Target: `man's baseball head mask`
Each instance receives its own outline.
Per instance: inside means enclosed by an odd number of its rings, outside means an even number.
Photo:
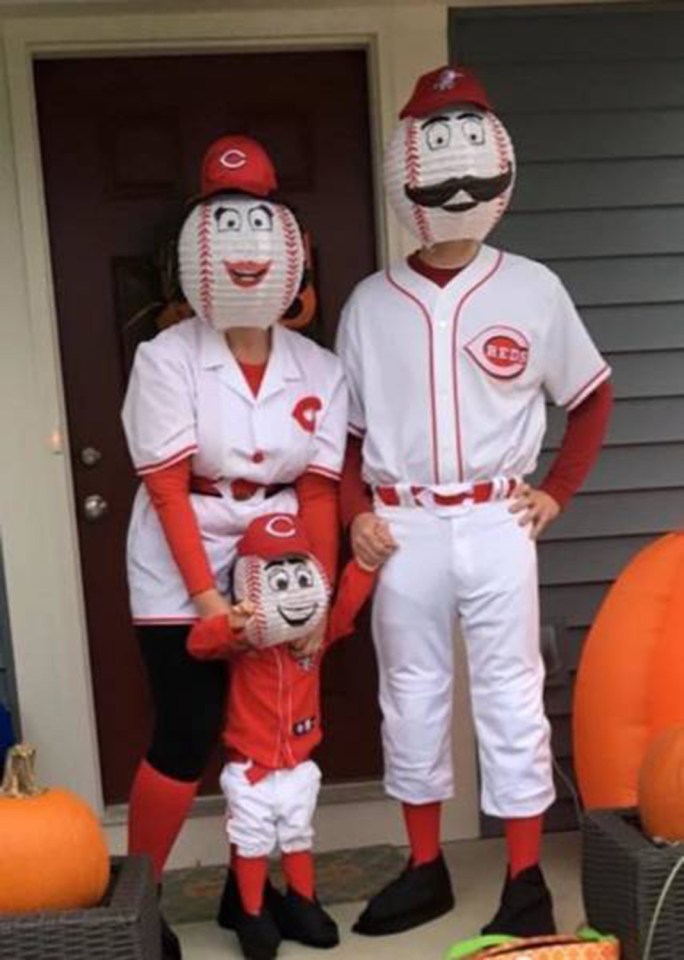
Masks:
[[[254,604],[256,611],[245,627],[246,639],[254,646],[263,647],[292,642],[308,636],[321,624],[327,612],[330,592],[326,576],[319,562],[313,557],[307,536],[299,519],[289,514],[271,514],[256,519],[249,525],[238,546],[238,553],[233,576],[233,590],[236,601],[249,600]]]
[[[510,138],[502,123],[491,110],[486,93],[474,75],[464,68],[445,67],[425,75],[419,79],[409,101],[400,113],[400,121],[388,145],[385,164],[385,180],[390,202],[399,220],[427,246],[440,242],[466,239],[483,240],[496,224],[508,205],[515,180],[515,156]]]
[[[178,246],[180,281],[186,298],[197,315],[220,331],[234,326],[269,328],[282,317],[297,295],[303,274],[305,254],[301,230],[290,208],[267,198],[277,187],[274,168],[268,155],[256,141],[244,136],[223,137],[209,148],[202,165],[202,198],[190,211],[181,229]]]

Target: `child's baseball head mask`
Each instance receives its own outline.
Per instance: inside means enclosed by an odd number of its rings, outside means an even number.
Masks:
[[[319,562],[313,557],[308,539],[300,520],[295,516],[287,514],[270,514],[256,519],[249,525],[238,546],[238,557],[235,565],[233,589],[236,601],[249,600],[255,605],[256,612],[245,627],[246,638],[254,646],[263,647],[296,641],[309,635],[321,624],[327,612],[330,591],[326,576]]]
[[[443,67],[419,78],[410,100],[400,113],[400,121],[388,145],[385,162],[385,181],[390,202],[399,220],[427,246],[440,242],[465,239],[483,240],[496,224],[508,205],[515,180],[515,158],[512,144],[506,129],[491,109],[487,95],[477,78],[470,71],[460,67]]]

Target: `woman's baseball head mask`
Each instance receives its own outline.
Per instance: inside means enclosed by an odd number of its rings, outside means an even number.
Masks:
[[[445,67],[420,77],[409,101],[400,114],[400,121],[388,145],[385,164],[385,180],[390,202],[399,220],[427,246],[440,242],[465,239],[483,240],[496,224],[508,205],[515,180],[515,156],[510,138],[502,123],[491,110],[486,93],[474,75],[464,68]]]
[[[244,136],[223,137],[209,148],[202,165],[202,199],[190,211],[181,230],[178,246],[180,282],[188,302],[199,317],[219,330],[240,326],[268,328],[279,320],[296,297],[303,273],[305,253],[301,232],[293,213],[287,207],[267,198],[277,187],[274,168],[268,155],[256,141]]]
[[[263,647],[296,641],[309,635],[322,623],[327,611],[330,591],[326,576],[321,566],[312,554],[308,539],[300,520],[290,514],[271,514],[254,519],[240,541],[233,577],[233,593],[237,601],[248,600],[255,605],[255,613],[244,628],[246,637],[253,646]]]

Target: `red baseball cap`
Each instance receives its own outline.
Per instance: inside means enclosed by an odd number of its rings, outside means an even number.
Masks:
[[[290,554],[311,555],[311,546],[301,520],[293,515],[276,513],[258,517],[250,523],[240,541],[237,550],[238,556],[257,556],[265,560],[270,560]]]
[[[204,197],[221,190],[234,190],[241,191],[265,198],[277,188],[276,174],[272,161],[263,147],[252,138],[241,135],[233,135],[220,138],[209,147],[203,158],[201,172],[201,192]]]
[[[445,66],[420,76],[409,100],[399,114],[400,119],[407,117],[421,118],[459,104],[470,104],[488,111],[492,109],[489,99],[481,83],[471,71],[463,67]]]

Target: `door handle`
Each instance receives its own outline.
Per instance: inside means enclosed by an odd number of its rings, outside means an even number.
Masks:
[[[109,510],[108,502],[104,498],[98,494],[94,494],[86,497],[83,502],[83,512],[85,519],[91,522],[96,522],[108,514]]]
[[[86,446],[80,450],[80,460],[83,465],[89,468],[96,466],[102,458],[102,454],[98,449],[91,446]]]

